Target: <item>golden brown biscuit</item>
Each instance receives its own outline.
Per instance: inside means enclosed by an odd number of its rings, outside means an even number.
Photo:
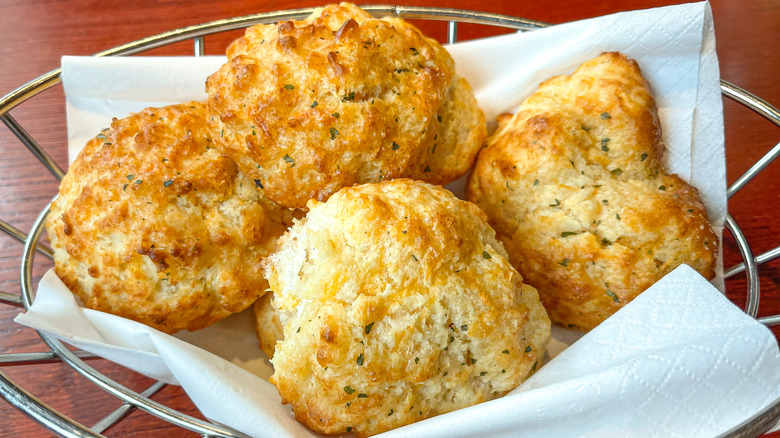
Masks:
[[[267,293],[260,298],[254,303],[253,308],[256,318],[256,334],[258,338],[260,348],[269,358],[273,358],[276,342],[283,339],[283,330],[278,313],[272,303],[273,293]]]
[[[437,184],[445,184],[456,179],[469,169],[486,136],[483,115],[467,82],[456,75],[452,58],[440,44],[424,36],[413,26],[397,18],[375,19],[354,5],[344,3],[319,9],[305,20],[253,26],[227,49],[228,62],[207,80],[210,121],[217,146],[238,163],[242,171],[261,182],[268,197],[283,206],[303,208],[309,199],[323,200],[342,187],[400,177],[409,177]]]
[[[504,244],[512,262],[528,283],[536,287],[552,321],[567,327],[590,330],[678,265],[686,263],[708,278],[714,277],[718,241],[709,224],[706,212],[695,189],[675,175],[667,175],[660,163],[663,149],[654,101],[636,63],[617,53],[605,53],[581,65],[572,76],[555,77],[541,84],[538,91],[522,103],[516,115],[499,117],[499,129],[488,141],[488,147],[480,152],[468,185],[468,197],[485,211],[499,238]]]
[[[458,199],[442,188],[405,178],[342,189],[324,203],[310,200],[307,218],[297,222],[279,241],[279,247],[263,264],[284,329],[284,339],[275,346],[273,381],[285,403],[291,403],[297,419],[320,433],[354,432],[359,436],[370,435],[501,396],[521,383],[538,365],[550,335],[550,323],[534,289],[524,284],[478,207]]]
[[[127,317],[169,333],[202,328],[247,307],[267,289],[267,283],[259,269],[260,262],[272,249],[276,239],[292,221],[291,212],[263,198],[254,181],[240,172],[235,164],[213,147],[205,119],[205,103],[192,102],[161,108],[150,108],[113,122],[111,126],[89,141],[62,181],[58,197],[52,205],[46,226],[55,254],[56,273],[87,307]]]

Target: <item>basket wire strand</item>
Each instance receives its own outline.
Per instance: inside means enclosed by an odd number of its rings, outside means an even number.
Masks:
[[[0,365],[23,365],[64,362],[78,373],[123,402],[121,406],[91,427],[86,427],[52,408],[20,386],[0,370],[0,396],[40,425],[55,434],[68,437],[103,437],[102,433],[121,421],[138,408],[182,428],[210,437],[247,437],[232,428],[193,418],[150,399],[166,384],[158,381],[139,394],[103,375],[85,362],[98,357],[82,350],[70,350],[57,339],[42,332],[37,332],[49,351],[37,353],[0,354]],[[93,56],[127,56],[186,40],[193,40],[194,56],[204,56],[205,36],[259,24],[302,19],[309,15],[314,8],[307,8],[256,14],[214,21],[173,30],[115,47],[98,53]],[[447,21],[447,39],[450,44],[457,42],[458,23],[469,23],[506,28],[521,32],[546,27],[546,23],[498,14],[446,8],[382,5],[361,6],[374,16]],[[57,180],[61,180],[65,173],[44,150],[8,112],[14,107],[61,82],[61,69],[55,69],[23,85],[0,99],[0,118],[9,129]],[[24,248],[20,266],[20,296],[0,291],[0,304],[28,309],[34,298],[32,269],[36,252],[51,260],[52,250],[39,241],[44,229],[43,224],[50,208],[47,204],[33,225],[30,233],[26,234],[0,219],[0,231],[23,244]],[[727,214],[725,226],[736,240],[743,262],[725,271],[724,279],[745,272],[748,286],[745,312],[755,319],[758,312],[760,293],[759,265],[780,257],[780,246],[754,257],[747,239],[732,216]],[[722,94],[761,115],[780,127],[780,112],[767,102],[739,87],[721,80]],[[780,417],[780,398],[758,413],[722,436],[727,437],[755,436],[769,429]],[[731,197],[780,155],[780,142],[728,188],[727,197]],[[780,324],[780,314],[757,319],[766,326]]]

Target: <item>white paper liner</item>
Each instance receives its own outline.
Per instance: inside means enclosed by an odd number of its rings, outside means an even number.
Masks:
[[[600,326],[567,349],[580,335],[556,328],[550,349],[555,358],[508,396],[388,432],[387,436],[632,436],[710,436],[729,429],[780,396],[780,367],[777,343],[771,332],[745,315],[689,267],[680,267]],[[726,210],[725,162],[721,98],[711,10],[706,2],[611,15],[536,31],[464,43],[449,47],[460,73],[470,81],[489,122],[501,113],[511,112],[547,77],[571,73],[578,65],[604,51],[619,51],[637,60],[656,97],[667,150],[665,166],[698,187],[714,224],[721,230]],[[293,419],[290,409],[281,405],[274,387],[256,375],[267,377],[272,372],[253,335],[251,315],[243,312],[202,331],[171,336],[134,322],[81,307],[52,271],[42,278],[33,307],[15,321],[50,333],[74,345],[166,382],[181,384],[205,416],[253,436],[311,436],[311,432]],[[74,158],[82,146],[112,120],[147,107],[205,99],[204,80],[224,62],[224,57],[178,58],[63,58],[63,79],[67,100],[70,159]]]

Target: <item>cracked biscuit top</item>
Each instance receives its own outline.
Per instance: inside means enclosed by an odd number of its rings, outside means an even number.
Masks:
[[[237,162],[244,173],[259,181],[268,197],[281,205],[302,208],[309,199],[323,200],[342,187],[400,177],[414,178],[437,184],[445,184],[456,179],[468,170],[485,138],[484,117],[467,82],[455,73],[453,60],[443,47],[403,20],[394,18],[375,19],[358,7],[347,3],[318,9],[305,20],[253,26],[227,49],[228,62],[209,78],[206,86],[209,97],[209,120],[216,145]]]
[[[272,249],[276,239],[292,221],[292,212],[264,198],[253,180],[239,171],[235,163],[215,149],[205,120],[205,102],[192,102],[160,108],[149,108],[122,119],[118,119],[89,142],[71,166],[60,187],[59,195],[52,205],[46,225],[55,255],[55,267],[57,274],[86,307],[127,317],[169,333],[184,329],[195,330],[209,325],[235,312],[242,311],[266,291],[267,283],[259,269],[260,262]]]
[[[498,128],[479,155],[467,188],[468,198],[484,210],[508,252],[511,261],[529,284],[536,287],[553,323],[588,331],[680,264],[686,263],[708,278],[714,278],[718,243],[696,189],[675,175],[667,174],[660,163],[664,149],[652,93],[635,62],[618,53],[605,53],[581,65],[573,75],[550,78],[519,107],[517,114],[500,116]]]
[[[550,323],[534,289],[526,284],[507,260],[505,251],[476,205],[460,200],[442,188],[407,178],[344,188],[323,203],[310,201],[310,212],[279,240],[278,249],[263,263],[283,329],[283,339],[275,344],[273,381],[285,403],[291,403],[297,419],[320,433],[354,432],[359,436],[370,435],[501,396],[523,382],[540,363],[550,334]]]

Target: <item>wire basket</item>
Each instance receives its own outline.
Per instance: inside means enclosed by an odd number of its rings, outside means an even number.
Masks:
[[[83,360],[95,356],[83,351],[69,349],[53,336],[37,332],[48,351],[40,353],[21,353],[0,355],[0,365],[17,365],[52,360],[63,361],[76,372],[123,402],[121,407],[90,428],[84,426],[48,406],[0,371],[0,395],[43,427],[56,434],[69,437],[100,437],[101,433],[119,422],[135,409],[140,409],[182,428],[205,436],[226,437],[242,437],[246,435],[224,426],[195,418],[152,400],[151,396],[166,385],[158,381],[141,393],[135,392],[100,373]],[[204,52],[204,36],[242,28],[257,24],[303,19],[314,9],[294,9],[219,20],[174,30],[132,42],[98,53],[93,56],[116,56],[131,55],[174,43],[190,40],[194,41],[194,56],[201,56]],[[374,16],[443,21],[447,23],[447,39],[450,44],[457,40],[458,23],[470,23],[521,31],[531,31],[548,25],[541,22],[498,14],[442,8],[403,6],[371,5],[362,7]],[[19,241],[24,247],[19,266],[21,295],[0,292],[0,305],[29,308],[34,298],[33,269],[36,254],[52,259],[52,251],[40,242],[46,215],[50,212],[48,206],[41,212],[28,235],[0,219],[0,230]],[[11,109],[41,92],[60,83],[61,70],[57,69],[35,79],[0,99],[0,118],[36,158],[60,181],[65,173],[9,113]],[[747,279],[747,296],[744,311],[752,317],[757,317],[760,294],[759,264],[768,262],[780,256],[780,246],[757,256],[752,253],[749,243],[731,215],[727,215],[725,225],[735,239],[743,262],[724,271],[725,278],[745,272]],[[754,436],[769,429],[780,417],[780,398],[723,436],[731,437]],[[746,91],[725,81],[721,81],[721,93],[780,126],[780,112],[766,102]],[[731,197],[780,154],[780,143],[757,162],[727,190],[727,196]],[[757,319],[765,325],[780,324],[780,314]]]

